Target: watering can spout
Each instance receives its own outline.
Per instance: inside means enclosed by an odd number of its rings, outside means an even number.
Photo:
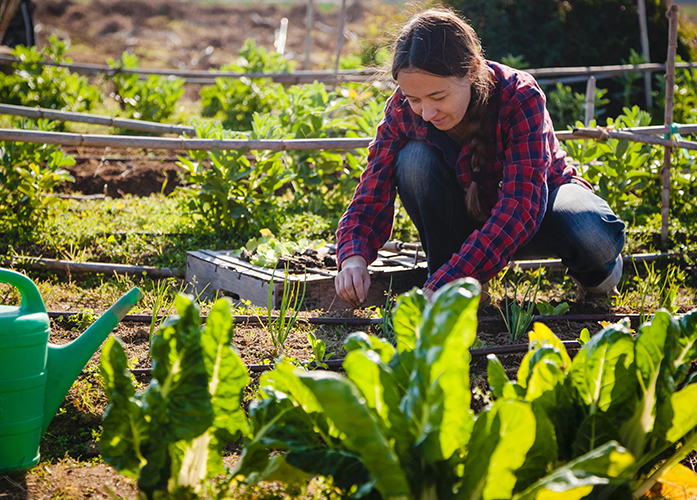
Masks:
[[[49,344],[48,348],[46,369],[47,377],[44,404],[44,417],[42,435],[46,430],[53,417],[73,384],[91,357],[99,348],[109,334],[137,302],[143,297],[143,293],[135,287],[122,297],[79,337],[71,343],[61,346]]]

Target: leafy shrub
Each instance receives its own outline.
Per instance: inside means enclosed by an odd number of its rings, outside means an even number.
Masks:
[[[77,112],[89,111],[102,99],[97,89],[89,84],[87,78],[70,73],[67,68],[40,64],[45,60],[57,63],[71,63],[71,59],[65,57],[66,43],[51,34],[49,45],[40,52],[36,47],[17,46],[11,53],[20,60],[13,64],[14,73],[8,75],[0,72],[0,102],[11,104]]]
[[[650,167],[651,153],[652,149],[650,145],[637,142],[631,142],[624,139],[610,139],[602,141],[565,141],[564,148],[571,157],[581,163],[582,175],[595,187],[597,194],[607,201],[611,208],[618,213],[622,214],[627,206],[645,195],[644,191],[653,187],[656,174]],[[622,128],[650,125],[651,115],[635,106],[631,109],[625,108],[624,113],[615,120],[607,119],[607,126]]]
[[[75,165],[74,158],[53,145],[5,141],[0,143],[0,210],[6,223],[27,226],[39,222],[41,210],[59,199],[50,195],[58,184],[75,180],[64,167]],[[45,120],[38,120],[38,130],[50,130],[49,122]]]
[[[216,117],[221,120],[224,128],[239,131],[248,131],[252,129],[253,113],[267,114],[278,108],[276,97],[277,92],[282,88],[282,84],[275,84],[271,79],[261,78],[227,78],[219,77],[214,85],[202,87],[200,94],[204,117]],[[278,73],[287,72],[293,69],[294,63],[284,60],[281,55],[274,52],[269,52],[263,47],[257,48],[254,40],[248,39],[240,51],[240,56],[237,62],[222,66],[221,71],[227,71],[249,73]]]
[[[556,83],[555,89],[547,93],[547,108],[550,114],[556,130],[562,130],[581,122],[581,127],[585,116],[585,102],[586,98],[584,94],[574,92],[570,86],[560,83]],[[609,99],[603,97],[608,93],[607,89],[602,89],[596,88],[595,92],[594,113],[595,118],[602,116],[605,112],[604,107],[609,103]]]
[[[111,77],[115,90],[112,96],[120,105],[127,118],[142,119],[142,120],[160,122],[167,120],[174,113],[178,101],[184,93],[184,80],[180,78],[168,77],[166,78],[160,75],[148,75],[146,79],[140,79],[138,74],[126,73],[119,70],[128,69],[138,69],[138,59],[136,55],[124,52],[119,60],[109,58],[108,63],[115,71]]]
[[[101,445],[102,457],[121,473],[138,479],[138,488],[149,498],[163,498],[166,492],[199,491],[202,481],[224,472],[221,448],[249,430],[241,404],[244,389],[249,380],[245,367],[231,344],[233,325],[230,305],[224,298],[216,302],[208,316],[205,328],[201,327],[199,312],[191,297],[180,295],[174,299],[178,316],[168,318],[152,339],[151,347],[153,380],[144,392],[136,393],[136,380],[128,372],[128,360],[120,340],[112,336],[103,347],[100,368],[109,404],[103,418]]]
[[[233,150],[225,151],[215,148],[209,151],[189,151],[189,157],[179,157],[178,165],[184,169],[186,186],[179,189],[186,194],[185,203],[190,211],[200,216],[200,222],[206,230],[218,232],[228,235],[234,234],[241,238],[250,237],[263,228],[269,228],[272,232],[276,231],[280,218],[280,207],[273,194],[290,180],[293,175],[282,162],[283,152],[254,151],[252,161],[247,156],[248,150]],[[209,122],[196,124],[197,135],[202,138],[222,139],[241,138],[240,134],[222,129],[221,124]]]

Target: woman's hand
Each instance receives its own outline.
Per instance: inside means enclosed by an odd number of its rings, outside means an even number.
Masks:
[[[337,295],[346,302],[350,304],[354,307],[358,307],[365,301],[370,285],[370,279],[367,267],[367,261],[361,256],[355,255],[348,258],[342,262],[340,271],[335,279],[335,287]]]

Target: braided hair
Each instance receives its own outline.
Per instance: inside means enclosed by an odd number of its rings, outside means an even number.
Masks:
[[[484,109],[487,102],[492,82],[485,63],[480,42],[473,28],[465,21],[450,10],[443,8],[437,8],[424,11],[414,16],[403,28],[394,45],[394,56],[391,72],[395,81],[400,71],[417,69],[438,76],[452,76],[470,79],[472,97],[466,113],[465,132],[463,137],[469,141],[471,154],[470,159],[473,180],[467,190],[465,199],[468,212],[476,220],[486,220],[489,216],[481,206],[479,199],[479,189],[480,173],[484,167],[486,155],[486,145],[482,126]]]

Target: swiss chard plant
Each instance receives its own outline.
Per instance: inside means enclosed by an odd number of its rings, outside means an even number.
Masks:
[[[234,441],[248,430],[245,415],[240,405],[244,389],[249,380],[246,369],[231,344],[233,325],[230,305],[224,298],[216,302],[207,318],[205,328],[201,327],[198,309],[190,297],[180,295],[174,300],[178,315],[167,319],[151,341],[152,381],[144,392],[136,392],[134,377],[128,371],[128,361],[123,347],[117,337],[111,337],[103,347],[100,367],[109,404],[103,418],[101,445],[102,457],[122,474],[138,479],[138,488],[150,500],[160,495],[199,491],[202,481],[223,472],[222,445]]]
[[[346,340],[345,376],[327,372],[303,371],[284,361],[260,380],[261,398],[249,405],[250,432],[234,472],[251,478],[282,479],[275,471],[283,470],[333,476],[334,483],[354,497],[393,499],[521,499],[554,498],[579,499],[591,492],[596,485],[613,484],[624,481],[628,470],[636,465],[631,453],[613,440],[558,462],[558,446],[553,421],[530,401],[515,394],[501,398],[477,416],[470,410],[469,350],[476,338],[476,318],[480,288],[478,282],[468,279],[451,283],[437,292],[429,302],[418,289],[399,297],[394,317],[396,347],[381,339],[358,332]],[[268,449],[282,451],[270,459]]]
[[[676,319],[664,310],[656,313],[651,321],[641,326],[636,337],[624,322],[608,326],[593,337],[585,336],[582,348],[572,361],[563,344],[543,325],[538,323],[530,334],[530,349],[522,361],[515,381],[509,380],[500,362],[492,355],[489,360],[489,382],[497,402],[512,401],[528,403],[540,422],[544,422],[554,431],[555,462],[567,464],[607,446],[612,446],[626,455],[626,464],[610,481],[593,487],[594,498],[638,498],[645,494],[669,471],[681,468],[679,464],[697,445],[697,385],[694,377],[688,377],[691,363],[697,356],[697,311]]]

